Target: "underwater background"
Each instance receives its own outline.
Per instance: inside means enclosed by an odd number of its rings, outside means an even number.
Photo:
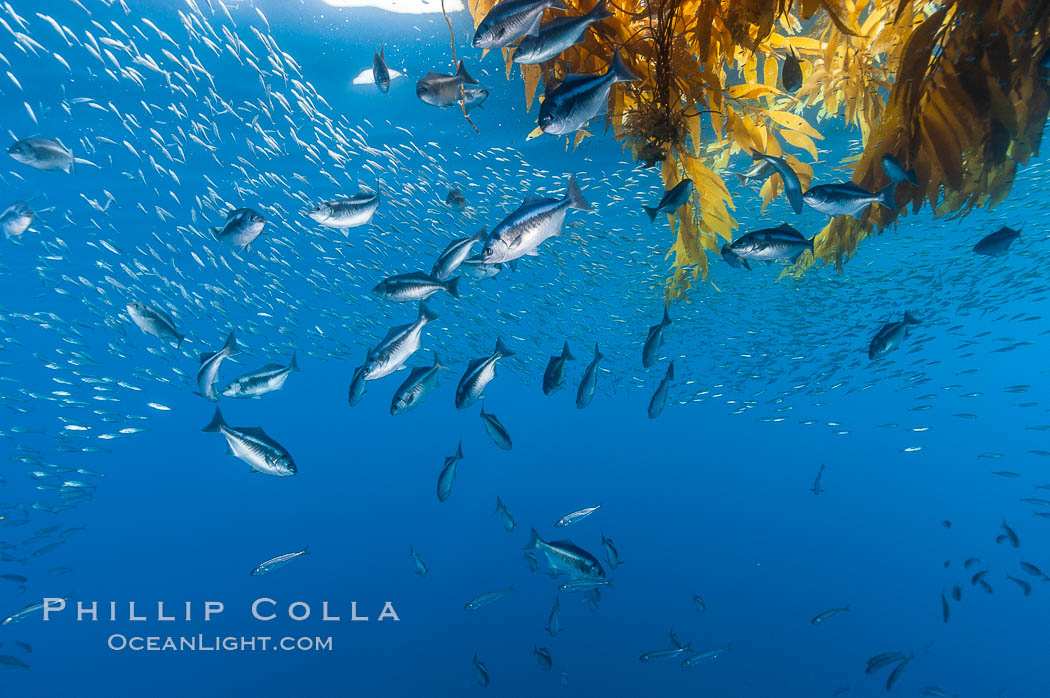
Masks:
[[[38,613],[0,627],[3,696],[358,695],[792,696],[883,695],[888,669],[865,674],[865,660],[886,651],[912,656],[892,689],[897,695],[1046,696],[1050,586],[1020,563],[1050,571],[1049,496],[1046,349],[1048,163],[1041,155],[1022,168],[1004,204],[951,220],[921,210],[863,245],[840,272],[829,266],[778,281],[780,265],[754,264],[750,272],[713,260],[709,279],[672,306],[659,363],[643,368],[642,344],[663,313],[669,225],[644,213],[664,192],[657,170],[640,169],[596,121],[579,148],[550,136],[525,141],[535,122],[499,56],[470,49],[471,19],[465,11],[450,14],[461,58],[490,94],[470,128],[456,109],[437,109],[416,99],[414,82],[430,71],[450,72],[448,29],[441,13],[395,14],[372,8],[338,9],[316,2],[5,2],[1,43],[5,126],[11,139],[58,138],[80,158],[72,173],[41,171],[10,160],[2,174],[6,203],[25,199],[38,214],[26,234],[0,244],[0,447],[1,617],[46,598],[195,605],[195,621],[76,622],[70,610],[45,623]],[[376,298],[371,289],[386,276],[427,268],[450,240],[493,227],[529,194],[562,197],[573,174],[594,212],[569,211],[564,233],[492,279],[462,279],[459,300],[439,293],[411,366],[448,365],[425,405],[391,417],[389,400],[407,371],[369,383],[360,405],[347,405],[353,371],[390,327],[413,321],[417,305]],[[266,477],[226,454],[222,437],[202,431],[216,407],[195,393],[199,353],[217,351],[233,330],[243,352],[220,367],[221,383],[266,363],[299,363],[282,390],[255,400],[218,400],[228,424],[262,427],[295,457],[295,477]],[[331,652],[134,652],[106,647],[111,634],[333,637]],[[548,541],[569,539],[600,559],[609,581],[595,609],[522,558],[532,526]],[[496,447],[473,408],[453,407],[455,382],[471,360],[489,355],[498,337],[516,354],[501,361],[483,402],[514,438],[512,451]],[[381,201],[372,223],[343,232],[315,224],[303,210],[378,183]],[[811,209],[796,217],[782,198],[762,211],[759,196],[728,176],[743,231],[789,221],[809,238],[827,219]],[[209,231],[242,205],[264,213],[267,232],[243,252],[218,245]],[[186,340],[179,345],[141,333],[124,309],[132,301],[169,311]],[[860,151],[856,131],[827,125],[815,176],[834,180],[838,160]],[[896,351],[871,362],[866,354],[873,334],[908,310],[921,320]],[[677,658],[638,661],[641,654],[667,647],[671,631],[696,651],[732,649],[685,668]],[[565,388],[548,397],[540,390],[544,367],[566,340],[573,352]],[[605,358],[592,404],[578,410],[573,396],[596,342]],[[370,83],[352,85],[381,45],[395,78],[387,95]],[[1022,231],[1006,256],[975,256],[973,244],[1004,225]],[[438,473],[461,441],[464,454],[448,501],[435,497]],[[675,376],[663,414],[649,420],[646,407],[672,358]],[[266,575],[249,574],[261,561],[308,546],[310,553]],[[277,600],[278,620],[255,622],[248,609],[260,596]],[[295,600],[311,604],[312,618],[294,623],[283,612]],[[568,513],[600,505],[600,510],[562,530],[553,524]],[[463,604],[513,584],[513,591],[475,611]],[[222,600],[226,611],[204,624],[198,614],[205,600]],[[608,565],[601,538],[613,539],[623,565]],[[495,512],[498,496],[517,523],[508,533]],[[454,187],[468,200],[461,214],[443,203]],[[545,630],[557,597],[562,631]],[[533,647],[547,648],[554,666],[545,672]],[[344,620],[319,621],[323,600]],[[389,600],[400,620],[375,620]],[[351,600],[370,622],[348,622]],[[814,616],[848,605],[849,609],[814,625]],[[475,656],[492,683],[480,687]],[[429,568],[419,576],[410,548]]]

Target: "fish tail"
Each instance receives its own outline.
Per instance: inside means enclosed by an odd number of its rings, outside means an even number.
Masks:
[[[651,222],[651,223],[655,223],[655,220],[659,212],[659,209],[655,207],[651,207],[643,206],[643,208],[649,217]]]
[[[210,230],[212,234],[216,241],[220,240],[221,231],[217,228],[215,227],[211,227]]]
[[[535,528],[531,526],[530,531],[530,536],[529,540],[524,549],[529,550],[535,549],[539,547],[540,543],[542,543],[542,539]]]
[[[456,75],[460,80],[462,84],[476,85],[480,84],[479,81],[470,76],[466,69],[463,61],[460,60]]]
[[[905,311],[903,323],[908,324],[913,324],[918,325],[922,323],[912,315],[910,311]]]
[[[456,277],[445,282],[445,289],[449,294],[458,299],[459,297],[458,285],[461,277]]]
[[[665,327],[671,325],[672,321],[669,315],[667,307],[665,306],[662,319],[660,324]]]
[[[612,75],[615,82],[631,82],[639,80],[634,74],[629,71],[620,58],[619,49],[614,54],[609,66],[608,73]]]
[[[231,331],[228,336],[224,344],[223,349],[226,353],[227,357],[240,353],[240,348],[236,340],[234,331]]]
[[[457,446],[457,450],[456,455],[457,459],[462,459],[463,457],[462,446],[462,442],[460,441]]]
[[[751,271],[751,267],[747,259],[745,258],[740,258],[742,265],[749,271]]]
[[[851,610],[850,605],[851,604],[847,604],[843,607],[843,611],[848,612]]]
[[[422,301],[419,306],[419,313],[418,317],[425,322],[431,322],[439,318],[438,314],[433,311]]]
[[[609,12],[607,10],[607,4],[606,0],[599,0],[599,1],[592,10],[588,13],[588,17],[593,21],[599,21],[614,16]]]
[[[297,361],[296,353],[294,351],[288,366],[288,371],[295,373],[300,372],[300,368]]]
[[[434,356],[434,361],[433,368],[440,370],[447,370],[448,367],[441,363],[438,355],[435,351]]]
[[[215,412],[210,422],[206,426],[202,428],[201,432],[220,432],[222,428],[226,426],[226,424],[221,413],[220,408],[216,407]]]
[[[669,364],[666,375],[667,379],[674,379],[675,375],[674,374],[674,361],[672,360]]]
[[[889,184],[877,194],[876,202],[881,206],[890,210],[897,210],[897,206],[895,198],[896,190],[899,182],[891,180]]]
[[[738,180],[742,187],[743,186],[747,185],[748,181],[747,177],[742,174],[738,173],[732,173]]]
[[[570,203],[570,207],[580,210],[591,211],[592,207],[584,198],[576,180],[575,175],[572,175],[567,186],[567,196]]]
[[[181,345],[186,338],[186,335],[182,334],[178,334],[176,335],[177,339],[177,350],[181,348]]]
[[[596,341],[594,349],[594,360],[599,360],[604,358],[604,355],[600,352],[598,343]]]
[[[482,226],[482,227],[475,235],[473,239],[476,242],[483,242],[487,239],[488,235],[486,226]]]
[[[569,9],[563,0],[550,0],[549,8],[555,10],[559,10],[566,11]]]
[[[507,358],[515,355],[515,352],[510,349],[503,343],[501,338],[497,338],[494,353],[496,355],[500,358]]]
[[[566,341],[563,346],[562,357],[565,360],[575,360],[575,358],[572,354],[570,350],[568,342]]]
[[[309,550],[309,546],[307,544],[300,552],[300,554],[310,554]]]

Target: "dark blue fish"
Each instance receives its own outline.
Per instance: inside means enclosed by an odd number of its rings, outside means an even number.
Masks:
[[[989,256],[997,256],[1005,254],[1011,245],[1020,235],[1020,230],[1015,230],[1006,226],[1002,226],[999,230],[984,237],[973,248],[973,253]]]
[[[906,310],[903,320],[887,323],[882,326],[870,343],[868,353],[869,359],[878,358],[899,347],[902,340],[907,337],[908,326],[922,324]]]
[[[665,191],[660,201],[656,207],[643,207],[649,217],[651,222],[655,222],[657,215],[662,212],[672,214],[687,203],[694,189],[694,182],[690,179],[684,179],[671,189]]]

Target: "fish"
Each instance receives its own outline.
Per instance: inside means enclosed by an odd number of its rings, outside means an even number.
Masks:
[[[476,610],[486,606],[508,593],[514,590],[513,584],[503,589],[482,594],[466,603],[464,607],[465,610]]]
[[[240,251],[247,250],[254,241],[262,234],[266,221],[262,215],[253,209],[246,207],[242,207],[229,212],[225,223],[222,229],[212,227],[211,230],[215,240],[221,243],[226,243]]]
[[[809,206],[820,212],[830,216],[845,215],[856,218],[873,203],[889,210],[897,210],[895,198],[898,182],[892,180],[889,185],[878,192],[872,193],[851,182],[817,185],[810,188],[803,196],[803,201]]]
[[[785,193],[792,208],[796,214],[802,213],[803,195],[801,189],[801,183],[797,175],[788,162],[782,157],[763,154],[752,150],[752,155],[756,160],[760,159],[768,163],[775,173],[780,175]]]
[[[938,697],[946,697],[947,695],[943,690],[936,686],[925,686],[920,689],[920,695],[927,697],[937,698]]]
[[[294,351],[287,366],[283,366],[279,364],[268,364],[259,369],[241,375],[234,379],[220,391],[223,396],[233,398],[256,398],[268,393],[282,389],[289,376],[301,371]]]
[[[563,10],[569,9],[562,0],[503,0],[492,7],[478,25],[471,42],[472,48],[489,50],[507,47],[526,35],[535,36],[539,34],[543,14],[546,9]]]
[[[10,666],[21,668],[30,669],[30,665],[17,657],[9,655],[0,654],[0,664]]]
[[[316,205],[306,211],[306,215],[318,224],[327,227],[341,230],[346,234],[349,229],[370,224],[380,203],[380,195],[378,191],[373,191],[364,187],[360,187],[358,192],[348,198],[329,200]]]
[[[544,133],[555,135],[563,135],[570,134],[582,128],[593,118],[603,111],[607,106],[610,90],[614,84],[624,82],[634,82],[639,79],[624,66],[618,48],[614,53],[607,70],[604,74],[568,74],[557,87],[547,90],[539,111],[538,122],[539,129]]]
[[[1009,525],[1005,521],[1000,524],[1005,534],[997,538],[996,543],[1008,542],[1014,548],[1019,548],[1019,539],[1017,535]]]
[[[458,270],[466,277],[478,280],[492,278],[499,274],[503,269],[502,263],[487,263],[483,260],[481,254],[464,260]]]
[[[833,617],[841,613],[850,611],[850,605],[848,604],[839,608],[833,608],[823,612],[811,619],[811,624],[816,625],[820,624]]]
[[[762,261],[788,261],[794,263],[806,251],[813,252],[814,240],[806,237],[786,222],[775,228],[762,229],[746,233],[730,244],[729,249],[742,260],[751,259]]]
[[[964,568],[970,569],[980,563],[980,558],[976,557],[965,559],[964,564]]]
[[[693,597],[694,604],[698,612],[704,612],[707,610],[706,603],[700,595],[696,594]]]
[[[414,564],[417,574],[424,579],[428,574],[428,568],[427,566],[419,555],[414,549],[414,547],[410,546],[410,556]]]
[[[383,279],[372,289],[372,293],[387,300],[402,302],[426,300],[439,291],[445,291],[454,298],[459,298],[458,284],[460,277],[456,277],[443,281],[421,271],[396,275]]]
[[[363,365],[356,368],[349,385],[348,394],[348,401],[351,406],[355,406],[361,402],[366,392],[366,381],[364,377],[366,366]]]
[[[548,621],[546,626],[546,630],[551,637],[554,637],[560,633],[564,628],[560,623],[559,619],[560,613],[560,597],[556,597],[555,601],[548,617]]]
[[[901,661],[893,670],[887,678],[886,687],[886,691],[891,691],[899,679],[905,667],[909,664],[913,657],[909,656]]]
[[[500,518],[504,531],[511,532],[515,529],[516,523],[509,511],[497,495],[496,506],[496,513]]]
[[[562,584],[558,586],[559,591],[574,592],[584,592],[610,585],[610,580],[600,579],[576,579]]]
[[[742,268],[750,271],[751,269],[750,265],[747,259],[739,257],[733,250],[730,244],[723,244],[720,253],[724,261],[734,268]]]
[[[0,215],[0,228],[3,232],[5,239],[10,240],[21,237],[31,224],[35,217],[34,212],[26,201],[16,201],[6,208]]]
[[[612,539],[605,537],[603,530],[601,533],[601,543],[605,553],[606,561],[610,569],[615,569],[619,567],[621,563],[617,549]]]
[[[864,673],[870,674],[885,666],[905,659],[905,655],[900,652],[886,652],[872,657],[867,660],[867,667]]]
[[[803,80],[801,65],[800,61],[793,47],[789,47],[789,52],[785,57],[781,71],[781,82],[785,91],[793,94],[801,87]]]
[[[59,141],[46,138],[34,137],[15,141],[6,151],[16,161],[34,168],[46,171],[59,171],[70,173],[74,170],[75,159],[72,152]]]
[[[643,345],[642,358],[642,363],[645,368],[650,368],[659,359],[659,351],[663,345],[666,328],[672,324],[668,311],[666,306],[665,306],[662,318],[658,324],[651,326],[648,331],[646,339]]]
[[[594,357],[585,370],[577,391],[576,404],[578,409],[584,409],[592,400],[597,387],[599,367],[599,363],[604,357],[601,353],[597,342],[595,342]]]
[[[685,659],[681,664],[682,668],[687,668],[696,664],[709,660],[713,660],[732,649],[732,645],[728,644],[722,647],[709,650],[695,654]]]
[[[270,559],[256,566],[250,573],[253,576],[260,576],[271,572],[284,566],[296,558],[309,554],[308,546],[297,552],[283,554]]]
[[[888,322],[882,326],[870,342],[868,350],[869,359],[873,360],[882,356],[899,347],[902,341],[907,335],[909,326],[922,324],[909,311],[905,311],[903,321]]]
[[[957,601],[961,601],[962,597],[962,587],[959,585],[954,585],[952,591],[952,596],[953,600]]]
[[[23,584],[29,581],[27,578],[21,575],[8,573],[10,574],[0,574],[0,579],[16,583]]]
[[[447,500],[451,494],[452,489],[456,476],[456,466],[463,458],[462,443],[460,442],[454,455],[446,457],[441,471],[439,475],[437,487],[437,495],[439,502],[443,502]]]
[[[416,96],[425,103],[442,108],[447,108],[457,104],[463,99],[464,91],[467,86],[477,86],[480,82],[470,76],[463,62],[460,61],[455,75],[440,74],[432,71],[418,81],[416,87]]]
[[[914,186],[918,185],[916,173],[914,169],[905,170],[899,161],[894,155],[887,153],[880,158],[881,165],[883,171],[891,181],[899,183],[907,182]]]
[[[778,171],[765,158],[758,158],[745,173],[733,173],[743,187],[753,183],[763,182]]]
[[[215,388],[221,363],[225,360],[240,353],[240,349],[233,332],[231,330],[221,350],[214,352],[205,352],[200,355],[200,364],[196,378],[199,392],[194,393],[216,403],[219,399],[219,394]]]
[[[212,433],[221,433],[227,441],[228,453],[248,464],[254,471],[278,477],[291,476],[297,474],[297,467],[292,457],[286,449],[270,437],[260,427],[232,427],[226,424],[218,406],[212,419],[201,431]]]
[[[126,307],[128,314],[136,326],[144,333],[168,341],[175,340],[178,349],[186,337],[176,329],[173,318],[163,310],[137,301],[127,303]]]
[[[533,655],[536,656],[539,664],[544,671],[550,670],[552,667],[552,658],[547,648],[541,648],[534,645]]]
[[[500,448],[504,450],[512,450],[512,442],[509,433],[496,416],[485,412],[483,404],[480,415],[486,431],[494,443]]]
[[[36,614],[42,611],[45,605],[42,601],[28,605],[0,620],[0,626],[5,626],[20,622],[31,616]],[[64,601],[71,597],[67,596],[60,599]]]
[[[376,86],[384,93],[388,93],[390,88],[391,80],[390,73],[385,60],[385,46],[381,46],[379,50],[375,52],[373,60],[372,70],[373,80]]]
[[[941,595],[942,617],[945,624],[949,623],[950,613],[950,607],[946,597],[943,592]]]
[[[680,208],[687,203],[695,187],[691,179],[686,178],[681,181],[672,188],[665,191],[661,199],[655,207],[650,207],[642,206],[649,217],[651,222],[654,222],[659,213],[664,212],[672,215]]]
[[[486,357],[474,359],[469,363],[457,386],[455,397],[455,405],[457,409],[463,409],[472,405],[483,397],[485,388],[495,377],[496,364],[501,359],[511,357],[516,354],[505,346],[499,337],[492,354]]]
[[[1021,588],[1024,596],[1029,596],[1031,592],[1031,585],[1027,581],[1014,577],[1010,575],[1006,575],[1006,579],[1015,583]]]
[[[552,355],[545,370],[542,382],[542,390],[545,395],[550,395],[558,390],[564,385],[566,378],[566,362],[575,359],[570,350],[568,340],[564,344],[561,354]]]
[[[1024,571],[1031,576],[1040,577],[1045,581],[1050,581],[1050,579],[1035,565],[1022,560],[1019,564]]]
[[[526,255],[535,256],[540,245],[548,239],[560,235],[568,209],[591,211],[592,207],[584,198],[574,175],[569,178],[565,197],[561,199],[526,197],[522,204],[495,227],[486,239],[481,255],[482,261],[489,264],[507,262],[520,258]]]
[[[467,200],[460,190],[459,188],[449,190],[445,200],[445,205],[454,211],[461,212],[465,210],[467,206]]]
[[[550,568],[555,572],[567,574],[571,579],[588,578],[605,578],[605,573],[598,560],[594,556],[578,547],[570,541],[555,541],[548,543],[541,538],[535,528],[531,528],[529,542],[525,545],[525,550],[535,550],[544,555]]]
[[[375,380],[386,376],[401,368],[404,364],[421,345],[421,337],[423,329],[428,323],[437,320],[439,316],[420,302],[417,319],[411,323],[391,328],[381,341],[369,352],[365,362],[362,377],[365,381]]]
[[[668,390],[674,377],[674,361],[670,361],[665,376],[660,382],[649,403],[648,410],[648,418],[654,419],[661,415],[666,403]]]
[[[472,665],[475,673],[476,680],[481,687],[486,687],[490,684],[490,680],[487,668],[478,658],[476,654],[475,654],[472,661]]]
[[[488,98],[490,93],[488,89],[479,87],[461,87],[463,93],[461,97],[457,102],[462,107],[464,111],[468,112],[477,108],[481,108],[484,103]]]
[[[581,41],[588,27],[592,24],[613,16],[606,8],[606,0],[599,0],[588,13],[577,16],[559,17],[541,25],[536,35],[527,35],[517,44],[513,57],[513,62],[521,64],[539,64],[554,58]]]
[[[821,480],[825,467],[822,463],[815,478],[813,486],[809,489],[816,495],[818,495],[826,490],[821,489]]]
[[[395,415],[402,414],[421,405],[433,389],[437,387],[439,372],[448,368],[440,362],[438,355],[434,353],[434,363],[430,366],[413,368],[408,376],[395,392],[391,401],[390,414]]]
[[[670,633],[670,647],[649,651],[643,654],[639,657],[640,661],[645,662],[664,659],[671,659],[679,657],[684,654],[691,654],[693,651],[691,643],[682,644],[672,630]]]
[[[575,511],[560,518],[554,525],[557,527],[565,527],[582,520],[590,516],[599,509],[601,508],[601,504]]]
[[[1003,225],[1000,229],[982,238],[973,248],[974,253],[987,256],[1000,256],[1006,254],[1012,243],[1020,237],[1020,229],[1016,230]]]

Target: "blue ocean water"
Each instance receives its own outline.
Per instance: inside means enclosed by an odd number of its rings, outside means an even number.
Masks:
[[[911,213],[844,265],[777,282],[780,266],[757,264],[749,274],[712,259],[711,280],[674,305],[660,362],[643,369],[641,344],[662,313],[670,229],[642,213],[663,191],[656,171],[638,169],[597,123],[578,150],[550,137],[524,141],[536,121],[499,56],[469,49],[470,16],[452,13],[458,52],[491,95],[470,127],[457,112],[421,104],[413,84],[429,71],[450,72],[448,29],[441,15],[333,8],[317,2],[12,2],[0,10],[6,123],[11,138],[57,137],[84,160],[71,174],[34,170],[11,159],[1,175],[8,200],[27,200],[38,214],[33,226],[0,257],[2,448],[0,617],[47,598],[70,597],[46,623],[39,612],[0,628],[0,654],[30,666],[0,663],[4,696],[383,695],[771,696],[884,695],[888,668],[866,675],[865,660],[889,650],[913,656],[892,691],[901,695],[1046,696],[1047,584],[1019,563],[1049,570],[1047,506],[1020,500],[1047,497],[1046,332],[1046,158],[1025,165],[1004,205],[952,221]],[[384,276],[427,268],[449,240],[493,227],[528,194],[562,195],[573,173],[595,212],[569,211],[565,233],[493,280],[464,280],[462,299],[439,296],[412,367],[430,364],[435,351],[450,368],[424,406],[392,418],[389,400],[407,371],[369,383],[364,401],[349,407],[346,392],[355,369],[390,327],[412,321],[416,305],[380,300],[369,291]],[[230,425],[261,427],[295,456],[295,477],[271,478],[226,455],[222,436],[201,432],[216,407],[195,394],[199,353],[217,350],[232,329],[245,350],[221,368],[222,381],[296,353],[302,371],[262,399],[218,401]],[[522,558],[532,526],[548,541],[568,538],[600,559],[610,582],[595,609]],[[140,651],[110,649],[114,637],[331,638],[331,647],[301,651]],[[500,450],[483,430],[477,407],[455,410],[453,388],[470,360],[488,355],[499,336],[517,355],[501,361],[484,403],[513,436],[513,450]],[[343,233],[316,225],[303,210],[378,181],[382,202],[372,223]],[[743,231],[787,221],[812,236],[826,219],[811,209],[796,217],[782,200],[762,212],[758,195],[727,176]],[[268,232],[241,253],[217,245],[208,230],[240,205],[264,212]],[[141,333],[124,309],[133,300],[167,310],[188,339],[179,346]],[[922,320],[898,350],[873,363],[866,356],[872,335],[907,309]],[[827,123],[817,178],[834,182],[834,164],[857,149],[857,133]],[[670,630],[699,652],[732,645],[719,657],[683,669],[680,658],[639,662],[641,654],[668,647]],[[574,352],[567,387],[549,397],[539,389],[545,364],[566,339]],[[351,85],[382,44],[390,67],[404,73],[385,95],[370,84]],[[606,357],[593,403],[579,411],[573,397],[596,341]],[[976,257],[972,244],[1003,225],[1024,229],[1007,256]],[[437,473],[461,441],[464,454],[450,499],[436,499]],[[672,358],[676,373],[664,413],[650,421],[646,405]],[[76,621],[77,602],[117,603],[118,620]],[[248,574],[259,562],[308,546],[311,553],[263,576]],[[513,591],[478,611],[463,610],[471,598],[513,585]],[[461,188],[470,207],[460,215],[442,203],[451,187]],[[553,526],[563,515],[601,504],[593,515],[564,529]],[[190,601],[193,620],[157,621],[157,601],[179,616]],[[257,599],[275,600],[276,620],[252,619]],[[602,550],[602,534],[614,540],[623,564],[612,569]],[[508,534],[495,513],[497,495],[517,522]],[[286,612],[295,601],[310,605],[311,618],[292,622]],[[556,598],[563,630],[552,638],[545,629]],[[554,668],[543,671],[533,646],[548,648]],[[851,609],[814,626],[815,615],[848,604]],[[479,687],[473,657],[486,666],[491,685]],[[1004,523],[1018,534],[1019,547],[998,540]],[[222,602],[224,611],[203,622],[206,601]],[[417,575],[410,548],[426,562],[428,575]],[[970,578],[985,568],[990,594]],[[399,619],[377,620],[388,601]],[[809,491],[822,464],[821,494]],[[323,603],[341,621],[321,621]],[[146,621],[128,620],[131,601]]]

